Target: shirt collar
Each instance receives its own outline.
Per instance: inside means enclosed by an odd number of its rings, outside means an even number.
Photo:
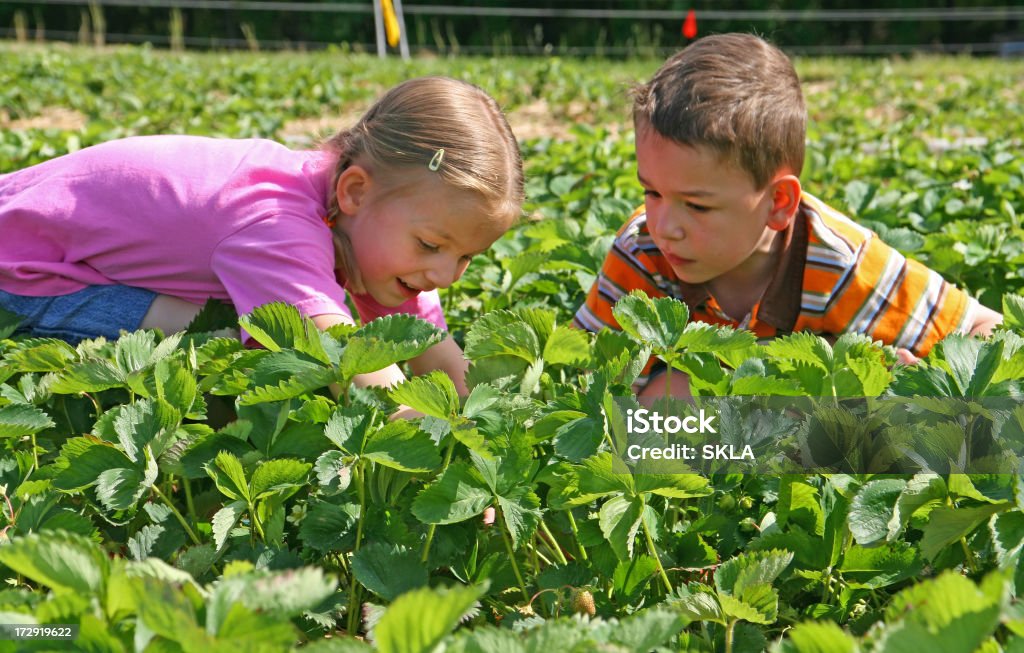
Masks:
[[[808,229],[807,220],[802,204],[790,226],[775,237],[783,239],[782,252],[772,279],[759,304],[756,317],[758,321],[766,323],[783,332],[792,331],[800,311],[804,272],[807,255],[808,241]],[[704,284],[689,284],[678,280],[681,299],[686,303],[691,312],[698,310],[711,296]]]

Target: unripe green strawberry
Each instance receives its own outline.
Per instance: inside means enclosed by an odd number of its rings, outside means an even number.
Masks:
[[[571,597],[571,606],[573,611],[578,614],[586,614],[593,617],[596,613],[596,608],[593,595],[589,590],[581,588],[577,588],[573,590]]]

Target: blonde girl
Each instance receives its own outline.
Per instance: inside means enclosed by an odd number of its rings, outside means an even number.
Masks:
[[[480,89],[462,81],[435,77],[410,80],[391,89],[350,129],[338,133],[316,151],[292,151],[272,141],[171,136],[132,137],[93,147],[0,177],[0,307],[26,317],[22,328],[35,335],[78,340],[96,336],[117,337],[121,329],[160,328],[169,333],[184,328],[209,297],[231,301],[240,315],[271,301],[290,302],[322,328],[354,321],[345,301],[348,291],[362,321],[397,312],[410,313],[446,328],[437,291],[457,281],[475,255],[485,252],[517,219],[523,199],[523,170],[517,143],[496,102]],[[414,373],[443,369],[464,393],[466,362],[451,336],[409,363]],[[393,385],[404,378],[397,365],[356,379],[359,385]]]

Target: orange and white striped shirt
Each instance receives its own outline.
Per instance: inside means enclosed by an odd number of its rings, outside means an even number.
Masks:
[[[776,272],[765,293],[744,321],[746,327],[762,340],[797,331],[807,331],[827,336],[851,332],[866,334],[886,344],[910,350],[915,356],[924,356],[939,340],[952,333],[965,333],[970,329],[978,303],[921,263],[906,258],[872,232],[805,192],[794,221],[782,235],[786,242]],[[584,305],[577,311],[573,325],[595,332],[605,326],[620,329],[611,311],[618,299],[637,288],[652,297],[674,297],[687,303],[692,320],[739,328],[741,323],[724,312],[702,284],[694,285],[680,281],[650,236],[642,205],[620,230]]]

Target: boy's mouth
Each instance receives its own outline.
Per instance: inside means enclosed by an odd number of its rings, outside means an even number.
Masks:
[[[676,266],[688,264],[693,262],[693,260],[680,257],[676,255],[669,252],[664,252],[663,254],[670,264]]]

